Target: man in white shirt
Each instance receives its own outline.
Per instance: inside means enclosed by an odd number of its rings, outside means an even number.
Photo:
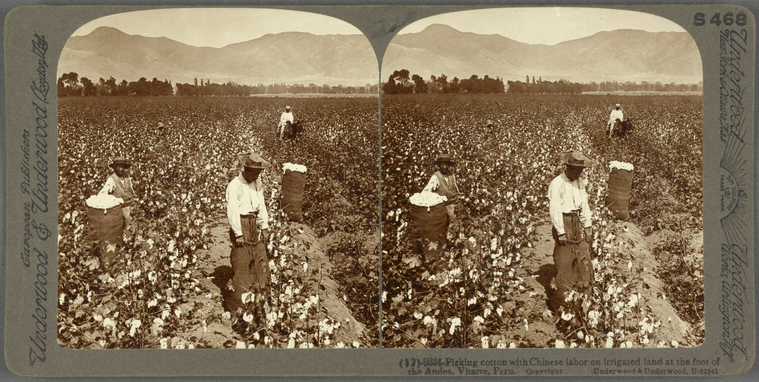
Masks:
[[[235,315],[240,307],[243,312],[251,312],[259,325],[265,325],[265,313],[269,296],[269,268],[266,250],[269,237],[268,217],[260,174],[269,164],[259,154],[253,153],[244,157],[242,172],[230,182],[226,190],[227,214],[230,230],[230,238],[232,245],[230,260],[233,272],[231,293],[225,293],[225,308]],[[244,305],[242,295],[252,293],[252,310]]]
[[[586,180],[580,177],[584,169],[592,165],[592,161],[579,151],[568,151],[561,153],[561,160],[566,166],[565,172],[556,177],[549,185],[548,191],[549,203],[549,214],[553,226],[552,233],[556,243],[553,254],[554,261],[557,271],[555,282],[556,291],[549,294],[549,304],[552,310],[557,311],[565,301],[565,292],[572,290],[582,293],[589,293],[593,280],[593,271],[588,243],[592,240],[591,221],[591,213],[588,202],[588,196],[586,192]]]
[[[283,138],[284,128],[288,122],[293,123],[294,121],[294,117],[291,111],[291,106],[286,106],[284,111],[281,115],[277,130],[277,136],[281,141]]]
[[[612,111],[610,115],[609,120],[607,124],[607,131],[610,131],[609,132],[610,137],[613,133],[613,130],[612,130],[617,119],[619,119],[621,123],[624,119],[623,113],[620,109],[620,104],[616,104],[615,106],[615,110]]]

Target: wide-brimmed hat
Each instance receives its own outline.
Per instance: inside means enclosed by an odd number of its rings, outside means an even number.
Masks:
[[[452,156],[448,154],[442,154],[438,156],[438,157],[433,163],[433,165],[437,165],[442,162],[450,163],[451,164],[455,164],[455,162]]]
[[[108,166],[113,167],[117,165],[122,165],[128,168],[129,166],[130,168],[131,164],[126,158],[119,156],[120,157],[115,157],[112,162],[112,163]]]
[[[621,107],[619,106],[621,105],[617,103],[615,106],[617,108]]]
[[[575,150],[569,150],[561,153],[561,157],[562,163],[569,166],[578,167],[590,167],[593,163],[590,159],[585,156],[581,151]]]
[[[290,106],[286,106],[285,109],[286,111],[290,111],[291,109],[291,107]]]
[[[263,159],[259,154],[255,153],[251,153],[244,157],[244,161],[242,163],[244,168],[257,169],[263,170],[270,166],[269,162]]]
[[[487,120],[486,125],[487,126],[492,126],[493,124],[492,120]]]

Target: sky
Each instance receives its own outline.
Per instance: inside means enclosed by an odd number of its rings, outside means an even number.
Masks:
[[[319,35],[334,34],[362,34],[357,28],[341,20],[327,16],[305,12],[282,10],[246,8],[177,8],[122,13],[108,16],[91,21],[78,29],[72,36],[87,35],[95,29],[102,26],[114,27],[127,34],[149,37],[165,37],[186,44],[201,47],[214,47],[218,48],[234,43],[252,40],[265,35],[291,31],[308,32]]]
[[[444,24],[460,31],[481,34],[498,34],[523,43],[552,45],[589,36],[599,32],[621,29],[635,29],[653,32],[686,32],[681,26],[667,19],[645,13],[610,9],[553,7],[543,7],[541,8],[495,8],[442,14],[417,21],[402,29],[398,34],[417,33],[432,24]]]

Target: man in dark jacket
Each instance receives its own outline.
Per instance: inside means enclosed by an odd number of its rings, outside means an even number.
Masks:
[[[435,192],[447,198],[445,203],[449,221],[449,226],[456,221],[455,206],[458,201],[458,196],[460,192],[458,188],[455,176],[453,172],[455,162],[451,156],[447,154],[442,154],[432,163],[438,167],[438,171],[435,172],[423,190],[423,192]]]
[[[119,156],[114,159],[110,166],[114,170],[99,193],[111,194],[116,197],[124,200],[122,207],[125,223],[124,227],[128,230],[132,229],[132,207],[134,204],[136,194],[132,186],[132,180],[129,174],[129,170],[131,163],[123,157]]]

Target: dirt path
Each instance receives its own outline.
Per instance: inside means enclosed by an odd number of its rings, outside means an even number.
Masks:
[[[229,262],[230,247],[226,225],[222,218],[210,230],[212,241],[207,249],[197,249],[198,266],[193,272],[193,277],[200,281],[199,290],[190,300],[181,306],[183,312],[190,312],[188,330],[175,334],[170,343],[172,348],[183,341],[213,348],[233,347],[238,337],[232,329],[230,320],[223,318],[221,291],[233,274]],[[552,256],[554,244],[549,221],[542,221],[536,227],[537,240],[532,247],[526,247],[521,250],[521,260],[514,269],[515,276],[524,279],[524,290],[514,294],[513,300],[505,303],[505,308],[512,308],[516,316],[526,318],[529,326],[519,325],[512,334],[535,346],[542,347],[561,335],[556,328],[555,318],[548,315],[547,298],[546,292],[556,271]],[[662,327],[657,338],[666,341],[674,340],[685,344],[690,325],[682,320],[667,299],[675,296],[662,296],[661,283],[655,273],[658,263],[652,252],[657,245],[667,238],[666,232],[646,236],[632,223],[616,222],[619,226],[619,235],[614,239],[619,250],[617,263],[625,265],[624,269],[615,271],[627,271],[628,261],[632,263],[633,270],[641,270],[638,281],[643,305],[662,321]],[[328,251],[347,238],[356,237],[353,233],[331,232],[320,239],[307,224],[289,223],[283,228],[291,234],[291,239],[279,249],[321,271],[320,291],[319,295],[323,312],[341,322],[341,327],[336,334],[335,340],[351,343],[369,335],[364,325],[356,320],[344,303],[340,294],[340,287],[330,276],[333,272],[334,265],[329,262]],[[702,256],[703,234],[699,232],[690,237],[690,249],[694,256]],[[364,251],[376,251],[376,238],[368,233],[363,235]]]
[[[206,249],[196,249],[197,267],[191,276],[199,281],[199,291],[187,302],[181,306],[183,312],[190,312],[188,330],[175,334],[170,343],[172,348],[183,341],[211,348],[233,347],[239,337],[232,329],[230,320],[223,317],[222,291],[233,274],[229,259],[231,249],[226,223],[223,218],[217,220],[209,232],[211,242]],[[366,334],[364,325],[357,321],[338,296],[338,286],[330,277],[332,267],[327,256],[330,245],[334,245],[334,237],[343,233],[335,233],[320,240],[309,226],[299,223],[289,223],[284,228],[293,233],[291,240],[285,245],[279,247],[283,251],[289,251],[300,261],[307,262],[312,269],[322,269],[321,289],[319,294],[322,308],[326,314],[342,323],[334,339],[348,343],[358,340]]]
[[[618,227],[618,234],[613,241],[618,269],[607,269],[607,272],[629,273],[630,282],[637,285],[637,292],[641,294],[641,305],[654,316],[661,320],[662,325],[657,334],[657,341],[663,340],[669,343],[674,340],[682,344],[688,343],[688,333],[691,328],[689,324],[681,319],[668,300],[677,296],[665,296],[662,291],[662,281],[657,278],[656,270],[659,265],[652,250],[668,236],[664,233],[645,236],[637,226],[628,222],[614,222]],[[546,302],[547,297],[546,293],[556,272],[553,260],[554,241],[551,235],[551,224],[544,221],[537,226],[536,230],[538,241],[530,248],[522,248],[522,260],[517,269],[516,276],[524,277],[526,290],[515,297],[514,304],[517,309],[524,309],[525,316],[530,324],[530,330],[522,329],[520,334],[527,342],[543,347],[550,339],[562,337],[557,331],[553,319],[544,315],[548,309]],[[690,236],[690,250],[693,256],[703,256],[703,232],[698,232]],[[628,262],[632,266],[628,270]],[[636,270],[639,274],[633,275]]]

